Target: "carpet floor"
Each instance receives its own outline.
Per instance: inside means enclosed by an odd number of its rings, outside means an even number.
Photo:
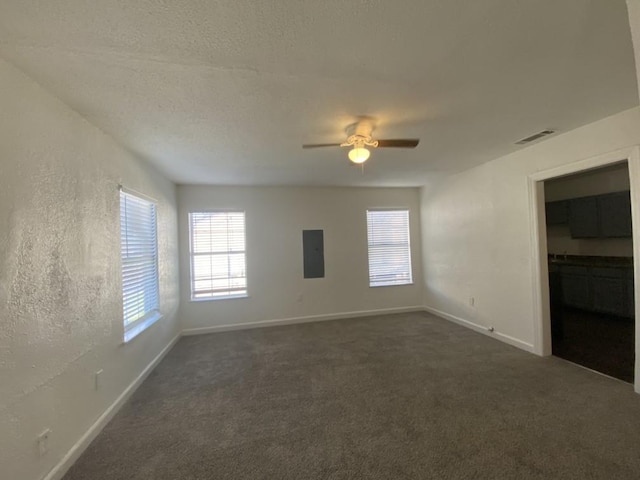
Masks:
[[[360,479],[640,479],[640,398],[629,385],[584,369],[554,357],[541,358],[446,321],[420,312],[183,337],[63,478],[67,480]]]

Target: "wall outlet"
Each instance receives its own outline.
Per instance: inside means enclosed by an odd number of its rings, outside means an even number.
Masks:
[[[103,369],[99,369],[101,370],[96,371],[94,375],[94,385],[95,391],[99,391],[99,390],[101,386],[101,374],[103,373]]]
[[[37,444],[38,452],[39,456],[43,456],[47,454],[49,450],[49,438],[51,431],[50,429],[45,429],[37,438]]]
[[[474,305],[475,307],[475,299],[474,297],[470,297],[469,300],[469,305],[473,307]]]

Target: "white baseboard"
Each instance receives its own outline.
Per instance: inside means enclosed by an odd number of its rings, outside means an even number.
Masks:
[[[534,354],[534,346],[531,344],[494,330],[493,332],[486,327],[456,316],[450,314],[428,306],[424,306],[424,311],[453,322],[499,340],[516,347]]]
[[[54,468],[45,476],[43,480],[60,480],[95,438],[115,415],[123,405],[177,342],[182,334],[178,333],[167,345],[147,366],[109,407],[100,416],[77,442],[72,447]]]
[[[400,313],[404,313],[424,311],[423,306],[410,306],[408,307],[401,307],[372,310],[344,312],[340,313],[316,315],[281,319],[265,320],[233,324],[229,324],[187,329],[183,330],[182,335],[195,335],[238,330],[305,323],[341,319]]]

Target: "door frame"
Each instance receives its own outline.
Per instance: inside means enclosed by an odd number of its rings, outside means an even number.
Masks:
[[[528,176],[528,186],[530,217],[532,273],[533,282],[534,328],[534,353],[543,356],[551,355],[551,345],[550,298],[549,294],[547,238],[545,210],[544,181],[577,173],[583,172],[626,161],[630,180],[630,189],[632,224],[635,314],[635,359],[634,372],[635,378],[634,387],[636,392],[640,393],[640,320],[640,282],[636,281],[640,276],[640,146],[633,146],[534,173]]]

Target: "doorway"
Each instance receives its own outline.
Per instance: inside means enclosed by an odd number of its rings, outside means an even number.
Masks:
[[[555,355],[589,368],[634,384],[636,392],[640,393],[639,351],[640,343],[640,327],[635,320],[640,309],[636,301],[640,288],[635,280],[640,272],[640,147],[632,147],[529,175],[530,212],[530,226],[533,238],[532,249],[534,312],[534,351],[541,356]]]
[[[564,359],[629,383],[634,382],[635,344],[635,320],[632,227],[629,173],[627,161],[544,181],[545,213],[546,221],[552,354]]]

